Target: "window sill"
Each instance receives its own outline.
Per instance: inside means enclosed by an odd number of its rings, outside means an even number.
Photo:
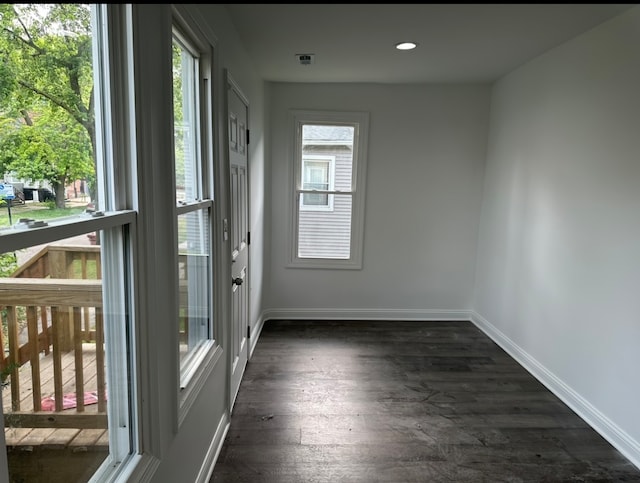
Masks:
[[[13,227],[0,231],[0,238],[3,252],[13,251],[32,245],[38,245],[76,236],[98,230],[102,230],[135,222],[136,212],[131,210],[113,212],[107,212],[100,216],[92,216],[81,214],[70,217],[49,220],[48,225],[30,229],[18,229]]]
[[[178,426],[180,426],[203,386],[216,365],[220,361],[223,351],[221,346],[216,344],[215,340],[210,340],[197,352],[189,362],[189,366],[186,371],[181,371],[180,380],[179,403]]]
[[[287,268],[316,269],[329,269],[334,270],[338,269],[351,270],[358,270],[362,269],[362,263],[358,260],[346,260],[337,259],[333,260],[329,259],[298,259],[291,261],[287,264]]]

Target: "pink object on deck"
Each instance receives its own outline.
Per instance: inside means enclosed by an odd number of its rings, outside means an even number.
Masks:
[[[63,409],[69,409],[77,407],[76,400],[76,393],[71,393],[63,396]],[[55,411],[55,399],[52,395],[51,397],[42,398],[41,407],[43,411]],[[98,396],[97,391],[89,391],[84,393],[84,406],[94,404],[98,403]]]

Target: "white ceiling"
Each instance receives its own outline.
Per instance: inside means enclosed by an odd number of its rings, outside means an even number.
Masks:
[[[362,82],[385,83],[462,82],[491,82],[538,55],[635,6],[631,4],[225,4],[247,52],[255,63],[258,74],[265,80],[287,82]],[[417,42],[420,46],[412,51],[398,52],[393,45],[406,40]],[[296,61],[295,54],[315,54],[315,65],[303,66]]]

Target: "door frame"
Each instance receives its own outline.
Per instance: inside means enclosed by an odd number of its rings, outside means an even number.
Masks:
[[[230,165],[229,141],[230,137],[229,126],[229,93],[232,89],[246,107],[246,128],[249,132],[250,108],[249,100],[227,68],[224,69],[225,141],[224,145],[225,151],[225,168],[227,189],[226,194],[227,207],[226,211],[228,215],[223,224],[223,230],[225,234],[225,240],[229,242],[226,256],[229,257],[227,265],[227,273],[232,276],[231,250],[232,250],[228,221],[232,216],[232,204],[231,200],[232,194],[230,183],[231,174],[229,169]],[[227,329],[228,336],[226,338],[229,349],[227,379],[227,389],[229,405],[229,413],[231,413],[236,399],[240,383],[237,389],[232,388],[233,366],[233,353],[231,349],[233,342],[233,297],[232,286],[229,286],[227,299],[229,303],[229,321]],[[247,353],[247,364],[250,357],[250,336],[252,328],[249,289],[251,279],[250,246],[250,240],[247,240],[246,266],[247,294],[247,305],[246,309],[247,325],[246,349]],[[247,163],[246,178],[247,204],[246,208],[247,224],[247,232],[250,233],[251,209],[250,197],[251,187],[249,144],[249,136],[246,141],[246,159]],[[239,381],[241,382],[246,368],[246,363]]]

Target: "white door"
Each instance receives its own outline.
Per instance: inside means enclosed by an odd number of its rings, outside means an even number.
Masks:
[[[248,189],[248,143],[247,128],[248,106],[244,97],[239,91],[232,80],[228,77],[227,86],[227,98],[229,141],[230,202],[231,216],[230,225],[232,289],[231,372],[231,409],[235,400],[248,358],[249,319],[248,314]]]

